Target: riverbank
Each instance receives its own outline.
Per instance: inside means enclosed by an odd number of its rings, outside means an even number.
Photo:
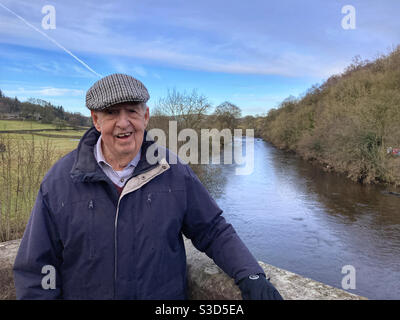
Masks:
[[[285,152],[260,139],[254,139],[254,172],[250,175],[235,175],[235,166],[220,166],[221,171],[213,174],[213,181],[217,181],[219,194],[215,196],[216,202],[224,212],[225,216],[257,259],[286,270],[337,287],[341,286],[343,266],[350,265],[356,269],[356,289],[351,292],[373,299],[399,299],[400,295],[399,277],[400,273],[400,232],[399,197],[385,192],[388,188],[375,185],[364,185],[347,180],[340,174],[326,172],[304,160],[292,152]]]
[[[385,187],[389,189],[388,194],[396,195],[400,196],[400,177],[395,179],[390,179],[390,181],[386,181],[377,176],[367,179],[367,180],[351,172],[344,166],[333,163],[328,160],[323,158],[319,158],[313,154],[304,153],[300,150],[285,147],[277,145],[270,141],[264,138],[260,137],[260,139],[278,149],[290,154],[294,155],[327,173],[336,174],[340,175],[343,179],[347,179],[353,182],[361,184],[366,184],[377,185]],[[396,161],[395,166],[400,168],[400,157],[397,159],[392,159]],[[391,157],[391,154],[386,157]]]
[[[374,61],[363,61],[356,59],[346,70],[343,74],[333,76],[320,85],[313,86],[300,98],[291,97],[282,102],[277,109],[271,109],[268,115],[254,124],[256,130],[264,140],[268,141],[279,148],[293,151],[304,159],[320,165],[326,170],[338,172],[352,180],[364,184],[382,184],[400,187],[400,157],[387,151],[395,149],[400,147],[400,72],[400,46],[386,56],[382,55]]]

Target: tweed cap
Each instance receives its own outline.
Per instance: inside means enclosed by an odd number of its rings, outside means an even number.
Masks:
[[[86,93],[86,105],[88,109],[96,111],[103,110],[113,105],[124,102],[147,102],[150,97],[146,88],[142,82],[126,74],[111,74],[97,81]]]

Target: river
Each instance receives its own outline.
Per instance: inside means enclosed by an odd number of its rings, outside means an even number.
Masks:
[[[207,165],[205,183],[219,205],[224,211],[224,215],[257,259],[284,269],[338,288],[342,288],[342,279],[349,274],[348,269],[341,270],[345,266],[353,266],[355,273],[355,288],[345,290],[372,299],[400,299],[400,197],[385,193],[386,188],[381,186],[365,186],[352,182],[339,174],[327,173],[294,155],[275,148],[270,144],[259,139],[254,139],[254,171],[248,175],[235,175],[236,165]]]

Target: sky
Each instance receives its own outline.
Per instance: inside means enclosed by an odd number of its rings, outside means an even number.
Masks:
[[[232,0],[176,0],[84,1],[0,0],[0,88],[5,95],[24,101],[30,98],[44,99],[71,112],[79,112],[88,116],[89,112],[85,105],[85,93],[100,77],[115,73],[124,73],[134,76],[144,83],[150,94],[149,106],[151,111],[171,89],[189,93],[194,90],[207,97],[213,108],[228,100],[241,108],[243,115],[261,115],[276,107],[288,96],[301,97],[311,86],[321,84],[331,76],[342,73],[357,54],[363,59],[372,60],[383,54],[387,54],[400,43],[400,0],[301,0],[281,0],[277,1],[255,0],[240,1]]]

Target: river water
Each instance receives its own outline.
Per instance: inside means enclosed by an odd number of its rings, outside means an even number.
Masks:
[[[343,278],[349,274],[349,269],[341,270],[345,266],[353,266],[355,273],[355,288],[345,290],[372,299],[400,299],[400,197],[385,193],[386,188],[377,186],[364,186],[350,181],[344,177],[333,173],[327,173],[292,154],[282,151],[259,139],[254,139],[254,169],[251,175],[235,175],[236,165],[208,165],[205,170],[209,173],[204,180],[206,185],[217,202],[224,211],[224,215],[257,259],[273,265],[341,289]]]

